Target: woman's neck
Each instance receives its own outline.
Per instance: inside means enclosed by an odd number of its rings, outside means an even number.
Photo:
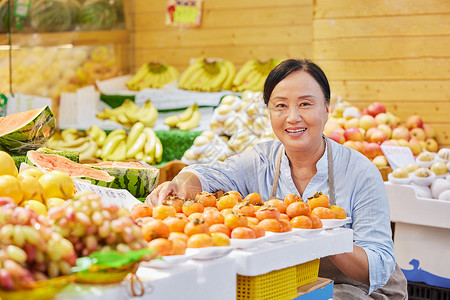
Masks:
[[[323,156],[325,149],[325,141],[322,137],[318,142],[313,145],[306,151],[290,151],[286,148],[286,154],[288,157],[290,162],[291,168],[295,170],[302,169],[308,169],[316,171],[316,165],[319,159]]]

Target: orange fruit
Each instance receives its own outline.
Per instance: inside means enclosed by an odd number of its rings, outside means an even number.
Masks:
[[[182,212],[188,216],[194,213],[203,213],[204,209],[204,205],[201,203],[196,201],[188,200],[189,201],[185,201],[182,206]]]
[[[215,210],[205,210],[202,215],[202,217],[207,225],[210,226],[214,224],[223,224],[224,222],[224,217],[219,211]]]
[[[321,219],[334,219],[335,217],[335,213],[330,209],[326,207],[316,207],[311,211],[311,215],[315,215]]]
[[[235,227],[231,232],[231,238],[234,239],[254,239],[256,238],[256,234],[254,230],[250,228],[246,227]]]
[[[161,204],[154,207],[153,206],[153,211],[152,213],[154,218],[156,219],[163,220],[168,217],[174,217],[176,214],[177,213],[175,207],[169,205]]]
[[[235,196],[239,203],[240,202],[242,201],[242,196],[239,192],[235,191],[229,191],[226,193],[224,194],[227,194]]]
[[[197,194],[195,198],[195,200],[203,204],[204,207],[215,207],[216,205],[217,200],[214,194],[205,191],[201,191],[203,192]]]
[[[214,224],[209,227],[209,232],[212,233],[220,232],[226,234],[227,236],[231,236],[231,229],[227,226],[224,224]]]
[[[290,222],[294,228],[307,229],[312,229],[312,222],[311,218],[305,215],[299,215],[301,216],[297,216],[291,219]]]
[[[248,217],[254,217],[255,215],[255,209],[253,205],[248,201],[244,201],[237,204],[232,208],[233,212],[237,213],[242,214]]]
[[[23,193],[20,182],[15,176],[9,175],[1,175],[0,178],[0,197],[8,197],[14,200],[15,203],[18,204],[22,201],[23,197]]]
[[[257,225],[249,225],[250,228],[255,232],[256,238],[262,237],[265,236],[265,231],[261,226]]]
[[[288,206],[293,203],[296,202],[303,202],[303,200],[299,195],[295,194],[292,193],[285,196],[284,201],[286,204]]]
[[[264,219],[259,222],[258,226],[262,227],[265,231],[278,232],[283,232],[283,225],[279,220],[275,219]]]
[[[217,207],[219,211],[221,211],[228,208],[232,209],[238,202],[238,200],[235,195],[229,194],[224,194],[223,196],[219,198],[216,204]]]
[[[230,246],[230,238],[227,234],[220,232],[211,232],[210,234],[212,238],[213,244],[215,246]]]
[[[130,213],[132,218],[136,220],[136,219],[141,218],[148,217],[152,217],[153,207],[150,205],[146,203],[138,203],[132,207]]]
[[[209,234],[205,233],[200,233],[190,236],[187,242],[187,247],[190,248],[196,248],[211,247],[214,245],[213,242],[212,238]]]
[[[329,205],[329,201],[328,196],[325,195],[320,192],[318,192],[312,197],[308,198],[308,203],[311,209],[312,210],[317,207],[328,207]]]
[[[276,207],[279,211],[281,213],[286,213],[287,205],[283,200],[279,199],[271,199],[267,201],[263,204],[270,205],[272,205]]]
[[[252,204],[254,205],[258,205],[262,203],[262,199],[260,195],[257,193],[250,193],[242,200],[244,201],[248,201]]]
[[[189,237],[184,233],[178,232],[171,232],[169,235],[168,239],[172,241],[180,239],[178,240],[180,240],[184,241],[186,244]]]
[[[172,242],[172,254],[175,255],[184,255],[186,251],[187,245],[187,240],[185,241],[181,239],[176,239],[171,240]]]
[[[170,232],[184,232],[184,228],[188,221],[184,219],[175,217],[168,217],[162,221],[169,227]]]
[[[195,219],[187,223],[184,229],[184,233],[189,237],[195,234],[202,233],[209,233],[209,228],[208,226],[203,220],[199,219]]]
[[[332,205],[328,207],[335,213],[335,218],[338,219],[345,219],[347,216],[345,211],[342,207],[334,205]]]
[[[157,252],[157,254],[161,256],[172,255],[173,252],[172,241],[169,240],[164,238],[159,238],[151,240],[148,244],[148,248],[153,249]]]
[[[224,218],[224,224],[227,225],[232,231],[234,228],[241,227],[245,227],[248,225],[248,221],[246,216],[244,215],[233,213],[229,213],[231,214],[227,214]]]
[[[263,205],[255,214],[257,219],[261,221],[261,220],[268,219],[276,219],[278,220],[280,216],[280,212],[275,206],[271,205]]]
[[[315,215],[309,214],[311,215],[308,215],[310,218],[312,222],[312,229],[323,228],[323,224],[319,217],[318,217]]]
[[[287,207],[286,214],[291,218],[293,218],[300,215],[305,215],[309,214],[311,209],[310,208],[309,204],[304,202],[294,202]]]
[[[143,223],[141,229],[143,233],[144,238],[148,241],[159,238],[168,238],[170,233],[169,227],[160,220],[155,219],[151,221]]]

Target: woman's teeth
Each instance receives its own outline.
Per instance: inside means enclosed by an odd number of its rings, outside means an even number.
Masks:
[[[285,130],[289,133],[300,133],[305,131],[306,129],[305,127],[304,129],[292,130]]]

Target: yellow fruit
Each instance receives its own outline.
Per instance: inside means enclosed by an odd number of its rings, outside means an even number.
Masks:
[[[25,207],[34,211],[36,214],[41,215],[47,215],[47,207],[42,203],[38,201],[34,200],[28,200],[23,203],[23,206],[21,203],[21,206]]]
[[[43,196],[44,198],[44,191],[37,178],[30,176],[23,176],[19,177],[18,175],[17,179],[19,179],[23,193],[23,201],[32,200],[36,200],[43,203],[44,201]]]
[[[23,195],[20,182],[17,178],[11,175],[1,175],[0,178],[0,197],[9,197],[13,199],[16,204],[18,204],[22,201]]]
[[[31,167],[19,172],[20,173],[16,176],[20,179],[20,177],[31,176],[37,178],[35,179],[39,179],[44,173],[43,171],[39,170],[40,169],[34,167]]]
[[[47,207],[47,209],[50,209],[54,207],[63,205],[65,202],[65,200],[64,199],[56,198],[50,198],[45,200],[45,203]]]
[[[74,183],[71,177],[67,174],[63,172],[59,171],[52,171],[43,175],[39,178],[39,182],[44,190],[44,199],[55,198],[59,198],[67,200],[73,197],[75,192],[75,188]]]
[[[15,165],[14,161],[11,156],[7,153],[3,151],[0,151],[0,175],[8,175],[17,176],[18,172],[17,168]]]

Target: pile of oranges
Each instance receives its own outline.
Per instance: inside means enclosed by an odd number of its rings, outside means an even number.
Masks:
[[[197,194],[194,200],[185,200],[176,196],[169,196],[163,204],[153,207],[145,203],[141,203],[134,206],[131,211],[131,215],[140,226],[145,238],[149,243],[149,247],[156,249],[159,255],[184,255],[187,248],[198,248],[216,246],[230,246],[230,239],[253,239],[265,236],[265,231],[276,232],[288,232],[294,228],[311,229],[322,228],[322,219],[346,219],[346,213],[344,209],[334,205],[330,206],[328,198],[325,194],[318,192],[306,202],[297,194],[288,194],[284,199],[274,198],[264,202],[258,193],[251,193],[244,197],[236,191],[230,191],[221,195],[203,191]]]

